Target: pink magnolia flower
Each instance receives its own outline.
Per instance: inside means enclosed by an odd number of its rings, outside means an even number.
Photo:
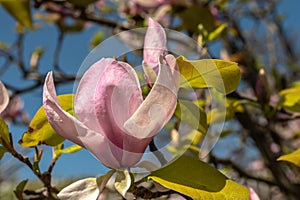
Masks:
[[[179,82],[179,75],[178,68],[175,57],[171,55],[159,55],[155,53],[151,56],[157,56],[158,70],[157,78],[148,96],[143,100],[141,89],[137,76],[133,68],[129,64],[109,58],[104,58],[92,65],[84,74],[80,82],[75,96],[74,109],[77,118],[73,117],[62,109],[57,100],[51,71],[47,76],[44,85],[43,102],[47,117],[53,128],[62,136],[87,149],[92,153],[105,165],[110,168],[117,169],[121,169],[133,166],[140,160],[146,148],[153,138],[171,118],[176,107]],[[152,37],[146,37],[150,40],[156,41]],[[160,34],[164,33],[161,27]],[[153,37],[159,36],[154,33]]]
[[[148,28],[145,36],[144,47],[143,56],[144,58],[143,63],[146,64],[154,69],[159,67],[158,66],[158,59],[160,55],[164,56],[168,53],[166,45],[167,43],[166,36],[164,31],[162,27],[156,22],[150,18],[149,17],[148,24]]]
[[[148,28],[146,33],[144,42],[143,61],[143,68],[145,72],[147,82],[148,82],[151,87],[154,82],[155,82],[157,73],[158,73],[158,59],[160,55],[164,56],[168,54],[167,47],[167,42],[165,33],[162,27],[156,22],[150,18],[149,17],[148,24]]]
[[[26,117],[26,113],[23,111],[24,103],[20,96],[14,95],[16,96],[11,97],[9,103],[6,108],[1,114],[1,117],[7,121],[9,121],[8,122],[13,120],[20,116],[22,116]]]
[[[0,114],[5,110],[9,102],[9,96],[8,92],[5,87],[3,83],[0,80]]]

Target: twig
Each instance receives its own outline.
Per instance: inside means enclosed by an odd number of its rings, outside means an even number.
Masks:
[[[227,159],[222,159],[215,156],[211,154],[210,153],[210,158],[213,163],[228,165],[229,165],[243,177],[254,180],[261,182],[263,182],[270,185],[279,186],[275,181],[270,180],[260,177],[255,176],[249,173],[244,169],[236,164],[232,161]]]
[[[162,153],[158,150],[154,142],[154,140],[153,138],[149,145],[149,147],[150,151],[154,153],[154,154],[157,158],[161,164],[162,165],[166,164],[167,162],[167,161],[164,157]]]
[[[65,33],[58,28],[58,35],[59,33],[56,46],[54,53],[54,69],[58,71],[62,71],[59,65],[59,55],[60,55],[63,44],[64,34]]]

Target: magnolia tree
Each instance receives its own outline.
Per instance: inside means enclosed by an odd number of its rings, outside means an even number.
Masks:
[[[300,194],[299,166],[300,161],[299,140],[300,85],[296,78],[299,73],[299,60],[296,46],[285,31],[278,1],[197,1],[155,0],[151,1],[59,0],[0,0],[3,11],[14,18],[16,41],[12,45],[1,40],[0,51],[1,60],[0,105],[0,164],[4,166],[12,157],[30,169],[43,185],[38,189],[31,186],[32,180],[27,179],[15,185],[11,192],[18,199],[213,199],[297,199]],[[65,154],[75,154],[84,148],[109,170],[101,176],[87,177],[66,185],[54,184],[52,175],[55,166],[65,164],[57,161]],[[84,31],[92,27],[102,28],[89,40],[92,50],[72,75],[66,72],[67,66],[63,66],[60,61],[66,58],[60,56],[65,36],[72,34],[85,35]],[[40,60],[48,49],[37,47],[27,58],[24,54],[26,42],[25,37],[50,25],[57,28],[58,36],[53,56],[53,66],[43,71]],[[25,113],[29,109],[22,100],[22,95],[39,90],[43,103],[31,118]],[[20,81],[5,81],[6,69],[15,67],[22,74],[25,87],[20,87]],[[57,94],[55,87],[72,82],[74,86],[71,94]],[[46,168],[40,166],[45,157],[42,152],[48,148],[52,150],[52,159]],[[10,130],[16,125],[25,129],[20,137]],[[0,173],[1,186],[8,183],[10,177]],[[7,194],[0,194],[0,198],[8,198]],[[12,141],[18,137],[18,144]]]

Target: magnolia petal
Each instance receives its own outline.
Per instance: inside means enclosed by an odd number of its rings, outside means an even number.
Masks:
[[[149,18],[148,23],[148,28],[145,36],[144,47],[143,55],[144,57],[144,62],[155,70],[158,66],[158,60],[161,55],[163,55],[163,56],[167,54],[167,49],[166,45],[167,43],[166,36],[164,30],[159,23],[155,22],[152,18]]]
[[[9,96],[8,92],[5,87],[3,83],[0,80],[0,113],[2,113],[5,109],[7,106],[9,102]]]
[[[85,125],[91,129],[95,131],[100,131],[99,123],[97,117],[96,118],[95,103],[96,99],[95,96],[97,87],[97,83],[99,79],[107,68],[108,67],[112,64],[115,60],[111,58],[104,58],[92,65],[84,74],[80,82],[76,93],[74,107],[76,115],[81,122]]]
[[[120,166],[119,162],[115,159],[110,150],[109,145],[109,141],[103,135],[92,130],[87,128],[84,124],[79,121],[74,117],[62,109],[57,100],[56,92],[54,86],[52,72],[47,75],[44,86],[43,98],[43,102],[46,114],[49,122],[56,132],[65,138],[70,140],[75,143],[86,148],[99,159],[102,163],[108,167],[115,169],[119,168]]]
[[[159,71],[157,79],[153,87],[147,97],[132,116],[132,117],[125,122],[124,126],[128,134],[140,139],[150,138],[156,135],[163,127],[169,120],[172,116],[177,104],[177,91],[178,93],[180,75],[178,71],[178,66],[176,63],[175,57],[171,55],[167,55],[165,59],[161,56],[159,60]]]
[[[114,155],[124,168],[134,164],[139,160],[150,141],[146,140],[140,140],[124,133],[125,131],[123,126],[124,124],[136,110],[139,107],[143,100],[142,94],[137,76],[133,68],[127,63],[116,61],[110,65],[102,75],[97,84],[97,91],[95,95],[95,108],[98,121],[101,128],[101,133],[105,134],[107,137],[113,144],[110,145],[111,150]]]
[[[61,107],[58,102],[56,92],[54,85],[52,74],[52,72],[49,72],[46,77],[44,86],[43,95],[43,103],[47,118],[49,122],[56,132],[62,136],[63,137],[81,146],[83,146],[82,142],[79,140],[76,128],[75,129],[74,123],[70,116],[72,115],[68,114],[64,114],[66,113]]]
[[[99,195],[99,191],[96,178],[85,178],[87,179],[82,179],[75,182],[62,189],[58,194],[59,199],[64,200],[73,199],[82,200],[86,200],[97,199]]]

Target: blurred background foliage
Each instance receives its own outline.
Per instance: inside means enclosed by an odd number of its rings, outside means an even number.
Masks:
[[[32,96],[40,96],[46,72],[52,69],[55,75],[55,84],[63,87],[60,91],[65,92],[63,86],[74,82],[77,78],[76,73],[86,54],[106,38],[121,31],[146,26],[146,19],[150,16],[167,28],[185,33],[199,43],[202,48],[199,54],[199,59],[208,56],[238,63],[242,74],[240,85],[236,91],[228,94],[226,121],[220,140],[205,161],[219,169],[235,181],[255,189],[262,199],[297,199],[300,194],[300,181],[299,172],[300,158],[298,148],[300,148],[300,107],[299,60],[300,50],[299,35],[300,31],[290,19],[291,10],[300,4],[296,1],[264,0],[215,0],[211,1],[199,0],[157,0],[147,1],[135,0],[131,1],[125,0],[26,0],[12,1],[0,0],[2,6],[1,15],[9,15],[13,20],[13,26],[8,28],[5,21],[1,21],[0,54],[0,79],[10,91],[10,105],[0,116],[13,127],[20,126],[25,133],[30,122],[41,103],[32,102]],[[25,195],[44,195],[43,186],[47,192],[55,192],[52,186],[60,188],[73,180],[51,180],[51,173],[55,163],[62,153],[72,153],[79,150],[75,145],[66,150],[61,145],[55,146],[61,142],[47,143],[45,138],[30,138],[37,143],[27,145],[35,148],[25,148],[17,145],[17,149],[32,160],[32,168],[37,167],[46,144],[54,146],[53,151],[59,152],[52,159],[45,173],[36,172],[43,185],[36,180],[27,182]],[[0,148],[0,157],[4,156],[1,162],[0,177],[0,199],[14,199],[13,190],[17,196],[23,193],[22,184],[16,189],[20,181],[16,172],[23,168],[22,164],[11,161],[5,149]],[[204,90],[199,90],[199,105],[207,115],[207,122],[200,122],[204,126],[211,123],[218,123],[218,118],[210,118],[211,112],[218,113],[217,109],[209,110],[209,98]],[[17,135],[12,131],[15,143],[20,140],[19,144],[25,146],[26,133]],[[198,145],[201,140],[199,136],[197,141],[192,141],[191,152],[199,151]],[[133,65],[139,61],[141,55],[138,50],[134,58],[127,58]],[[129,36],[124,41],[131,45],[144,41],[134,40]],[[76,42],[67,40],[76,35]],[[40,33],[37,38],[35,33]]]

